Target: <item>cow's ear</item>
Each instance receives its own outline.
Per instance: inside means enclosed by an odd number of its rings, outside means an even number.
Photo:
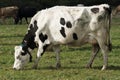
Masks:
[[[15,48],[15,50],[20,48],[20,46],[15,46],[14,50]]]

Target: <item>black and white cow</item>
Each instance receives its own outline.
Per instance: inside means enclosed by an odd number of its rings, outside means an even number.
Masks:
[[[85,44],[88,43],[92,44],[93,49],[92,54],[92,55],[88,64],[87,63],[87,67],[91,67],[94,59],[97,54],[99,51],[99,49],[101,49],[103,54],[104,63],[102,69],[103,70],[107,68],[108,62],[108,52],[111,51],[110,29],[110,23],[111,13],[110,6],[106,4],[100,4],[102,5],[98,5],[86,7],[75,7],[61,6],[57,6],[40,11],[32,18],[28,28],[28,31],[23,40],[21,45],[15,47],[15,51],[14,56],[15,54],[15,60],[13,68],[18,70],[23,68],[26,64],[28,62],[31,60],[31,56],[30,53],[32,49],[37,48],[38,48],[37,57],[36,59],[33,67],[37,69],[38,63],[40,59],[47,47],[52,45],[55,52],[56,53],[57,63],[56,68],[60,67],[60,59],[59,54],[60,56],[60,50],[59,45],[65,45],[76,46],[80,46]]]

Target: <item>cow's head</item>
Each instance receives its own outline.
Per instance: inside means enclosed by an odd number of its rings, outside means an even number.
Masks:
[[[29,62],[30,58],[29,52],[24,50],[22,46],[15,46],[15,50],[14,57],[15,59],[13,68],[17,70],[23,69],[24,66]]]

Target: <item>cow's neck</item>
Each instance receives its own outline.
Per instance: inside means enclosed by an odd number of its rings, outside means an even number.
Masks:
[[[34,41],[34,36],[33,35],[28,33],[29,34],[26,34],[21,44],[22,48],[23,51],[24,49],[24,52],[29,54],[30,56],[30,63],[32,60],[32,55],[30,54],[31,50],[32,50],[37,47]]]
[[[23,40],[21,45],[27,49],[28,51],[28,49],[32,49],[37,48],[37,47],[34,41],[34,36],[28,33],[29,34],[26,34]]]
[[[29,59],[31,63],[32,61],[32,57],[31,53],[30,53],[32,49],[28,46],[28,44],[24,39],[21,45],[22,47],[22,49],[25,53],[26,55],[28,53],[30,55],[30,59]]]

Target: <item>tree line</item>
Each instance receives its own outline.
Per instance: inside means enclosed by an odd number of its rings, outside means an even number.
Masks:
[[[93,5],[101,4],[106,3],[112,6],[116,6],[120,4],[120,0],[0,0],[0,7],[9,6],[15,5],[18,6],[32,6],[36,7],[40,9],[51,7],[57,5],[61,5],[74,6],[78,4],[83,4],[88,6]]]

